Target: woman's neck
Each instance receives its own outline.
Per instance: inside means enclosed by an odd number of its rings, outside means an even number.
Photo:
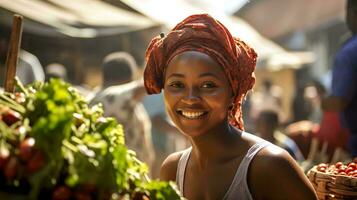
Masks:
[[[197,162],[199,168],[202,169],[206,168],[207,165],[211,163],[215,163],[224,161],[227,157],[231,157],[226,153],[234,148],[237,144],[237,140],[239,141],[241,137],[241,132],[230,125],[226,122],[219,125],[208,133],[197,137],[189,138],[193,148],[192,152],[195,162]]]

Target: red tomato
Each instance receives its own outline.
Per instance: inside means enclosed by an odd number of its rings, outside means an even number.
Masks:
[[[356,169],[356,163],[352,162],[348,164],[348,167],[353,167],[351,168]]]
[[[337,162],[335,165],[336,168],[339,168],[344,165],[343,164],[342,162]]]
[[[9,126],[10,126],[18,121],[22,118],[20,114],[20,113],[17,112],[10,109],[9,110],[3,113],[2,116],[2,120]]]
[[[35,139],[30,137],[26,139],[20,143],[19,152],[19,158],[23,161],[28,161],[33,156],[34,150]]]
[[[17,175],[17,171],[19,164],[19,162],[17,158],[15,157],[11,157],[9,161],[5,167],[4,172],[5,177],[9,180],[12,180]]]
[[[348,172],[353,172],[355,169],[352,167],[348,167],[345,171],[346,174],[350,173]]]
[[[69,187],[65,186],[59,186],[58,188],[57,186],[53,193],[52,198],[52,200],[69,200],[71,197],[71,193],[72,193]]]
[[[338,169],[338,173],[341,173],[346,171],[343,169]]]
[[[38,171],[39,170],[43,167],[45,163],[44,156],[39,150],[35,151],[34,156],[27,162],[26,167],[26,172],[30,174],[31,174]]]

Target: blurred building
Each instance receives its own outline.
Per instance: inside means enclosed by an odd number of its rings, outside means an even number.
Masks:
[[[258,1],[252,1],[246,4],[240,9],[235,12],[233,15],[241,17],[258,30],[261,34],[277,43],[288,50],[301,51],[312,51],[315,55],[316,61],[311,64],[309,68],[302,68],[297,74],[299,80],[302,80],[313,77],[322,78],[331,67],[335,53],[341,44],[348,36],[348,31],[344,21],[346,0],[342,0],[288,0],[262,0]]]
[[[292,71],[290,67],[276,70],[269,70],[269,64],[257,71],[258,86],[260,80],[269,77],[277,84],[283,87],[293,84],[293,88],[286,90],[289,96],[296,96],[297,91],[300,91],[307,83],[313,79],[318,79],[328,86],[328,71],[331,67],[335,53],[343,41],[347,37],[348,32],[344,22],[345,8],[345,1],[327,0],[316,0],[312,1],[308,0],[255,0],[247,3],[237,10],[233,11],[234,15],[240,17],[245,20],[264,36],[275,42],[288,51],[301,52],[312,52],[312,55],[303,54],[311,58],[313,62],[295,67]]]

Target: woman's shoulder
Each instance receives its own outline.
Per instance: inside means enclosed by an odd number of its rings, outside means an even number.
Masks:
[[[178,166],[180,159],[184,152],[188,151],[191,149],[189,148],[184,150],[170,154],[163,162],[161,166],[160,173],[160,179],[166,181],[175,181],[176,179],[176,175]]]
[[[276,191],[272,194],[267,196],[255,196],[256,198],[261,199],[272,199],[276,198],[280,195],[286,197],[294,193],[297,196],[291,199],[315,199],[314,191],[311,185],[302,170],[299,166],[290,155],[287,151],[273,144],[271,144],[266,146],[259,151],[254,158],[251,163],[248,177],[250,183],[251,189],[252,194],[266,194],[270,191]],[[279,193],[280,189],[278,188],[282,188],[284,190]],[[265,183],[269,183],[268,185]]]
[[[252,167],[257,166],[260,168],[261,166],[265,168],[268,167],[274,166],[274,167],[278,164],[284,162],[294,162],[293,160],[287,151],[282,148],[267,141],[259,137],[252,134],[246,132],[242,132],[242,138],[250,145],[248,145],[250,149],[253,149],[253,145],[256,149],[259,149],[254,156],[252,160]],[[272,161],[279,161],[279,163],[272,165]]]
[[[268,170],[272,172],[283,170],[288,166],[291,167],[292,165],[295,166],[295,162],[288,152],[282,148],[252,134],[244,132],[243,137],[245,140],[249,142],[251,147],[254,146],[261,146],[260,150],[257,152],[251,162],[250,167],[254,172],[254,169],[264,169],[264,172]]]
[[[279,168],[290,162],[295,162],[288,152],[286,150],[271,143],[267,145],[258,152],[253,161],[255,165],[267,167],[266,168],[274,167],[274,168],[278,167]],[[270,164],[274,162],[274,165]]]

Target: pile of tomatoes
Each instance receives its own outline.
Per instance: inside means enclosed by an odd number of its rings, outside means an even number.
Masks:
[[[45,158],[42,152],[35,148],[35,139],[29,136],[27,127],[21,124],[22,116],[17,112],[7,107],[3,106],[0,110],[0,120],[4,123],[9,127],[15,127],[15,131],[8,137],[1,137],[0,152],[0,177],[7,182],[11,181],[15,179],[20,179],[29,176],[38,171],[44,166],[45,162]],[[5,132],[0,135],[4,136]]]
[[[357,178],[357,163],[355,162],[351,162],[347,164],[345,164],[341,162],[337,162],[336,164],[331,164],[321,163],[318,165],[317,166],[317,171],[330,174],[336,175],[340,175],[352,177]]]

